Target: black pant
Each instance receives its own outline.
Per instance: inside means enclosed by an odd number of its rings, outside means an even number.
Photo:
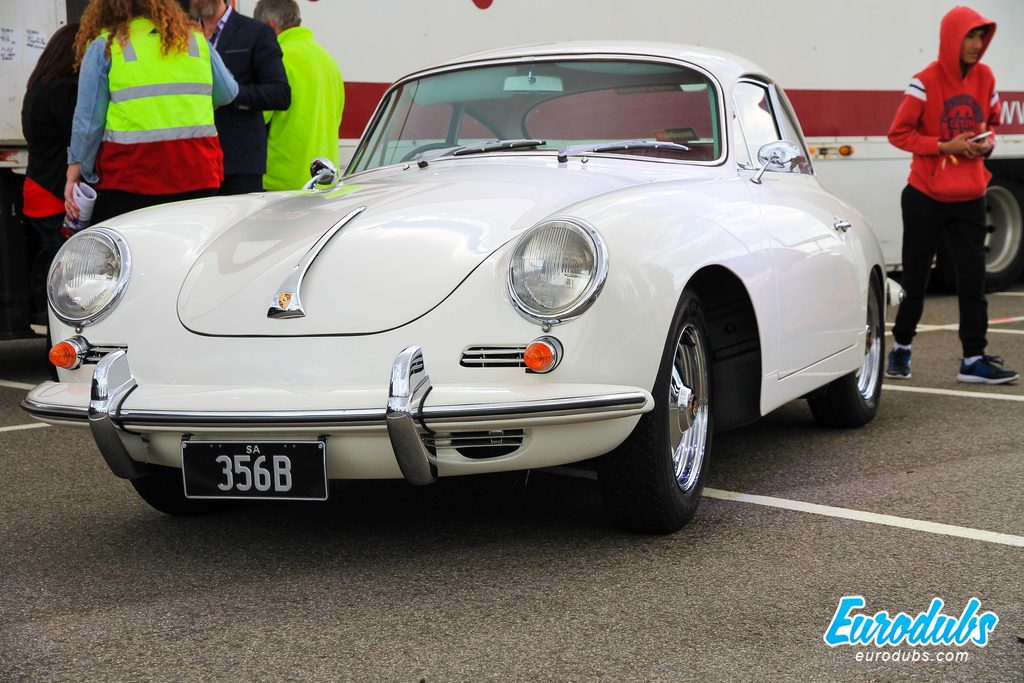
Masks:
[[[242,194],[263,191],[262,183],[263,179],[263,174],[232,174],[226,175],[217,194],[221,196]]]
[[[940,202],[908,185],[902,193],[903,233],[902,257],[903,277],[902,286],[907,292],[897,314],[893,334],[897,343],[909,345],[922,315],[926,290],[932,265],[940,239],[945,238],[955,267],[959,305],[959,334],[965,358],[983,354],[987,344],[986,337],[988,318],[985,290],[985,263],[986,209],[985,198],[963,202]]]
[[[59,231],[66,216],[62,213],[44,217],[26,217],[30,224],[40,237],[40,251],[34,256],[31,266],[31,282],[35,311],[38,316],[32,321],[46,324],[47,297],[46,288],[49,266],[64,240]]]
[[[155,195],[140,194],[116,190],[99,190],[90,224],[95,224],[101,221],[136,210],[170,202],[208,197],[216,195],[216,189],[204,189],[180,193]]]

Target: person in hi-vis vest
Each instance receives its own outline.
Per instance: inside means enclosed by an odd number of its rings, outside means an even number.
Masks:
[[[214,123],[214,108],[230,102],[237,95],[237,83],[208,43],[175,0],[92,0],[84,11],[75,47],[80,70],[78,100],[73,120],[65,194],[66,210],[75,217],[79,210],[71,191],[76,183],[83,180],[96,188],[99,196],[93,213],[92,223],[146,206],[215,194],[223,177],[223,160]]]

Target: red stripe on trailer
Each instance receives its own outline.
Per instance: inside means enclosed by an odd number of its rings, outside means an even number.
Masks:
[[[903,92],[895,91],[794,90],[785,90],[796,112],[806,137],[885,136],[896,110],[903,96]]]
[[[359,138],[381,98],[389,86],[389,83],[362,82],[345,82],[345,103],[341,125],[339,131],[339,137],[343,139]]]
[[[793,105],[806,136],[815,137],[885,136],[903,95],[901,91],[813,90],[787,89],[787,94]],[[1024,134],[1024,92],[1001,92],[1000,97],[1003,108],[1000,125],[996,129],[997,134]]]
[[[885,136],[897,108],[903,96],[903,91],[881,90],[814,90],[794,89],[787,92],[807,137],[844,137]],[[355,82],[346,84],[346,104],[340,132],[340,138],[359,138],[381,97],[390,85],[386,83]],[[1002,124],[995,130],[999,134],[1024,134],[1024,91],[1000,92],[1003,109]]]

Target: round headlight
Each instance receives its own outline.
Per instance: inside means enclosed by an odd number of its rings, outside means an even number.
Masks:
[[[508,292],[518,311],[530,320],[552,324],[569,320],[579,315],[590,306],[602,287],[607,274],[607,250],[603,240],[596,230],[578,219],[556,218],[544,222],[530,229],[520,238],[514,249],[511,259],[508,278]]]
[[[97,322],[113,309],[127,285],[130,273],[130,255],[126,242],[114,231],[104,228],[92,228],[76,235],[66,242],[58,252],[49,270],[47,289],[49,304],[59,319],[70,325],[81,327]]]

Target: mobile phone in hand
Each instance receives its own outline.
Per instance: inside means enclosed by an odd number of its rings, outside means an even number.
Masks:
[[[977,143],[983,141],[994,134],[992,131],[986,131],[973,137],[969,138],[969,141]]]

